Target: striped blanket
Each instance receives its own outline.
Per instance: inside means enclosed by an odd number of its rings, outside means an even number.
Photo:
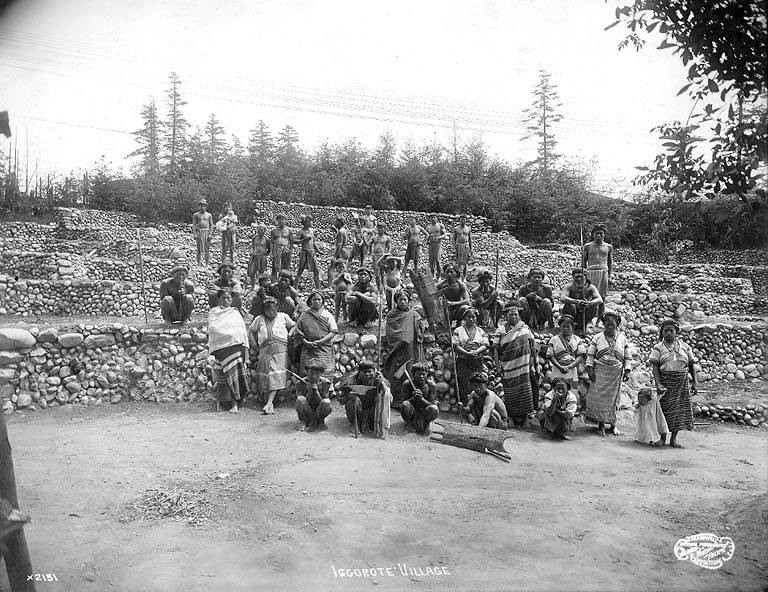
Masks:
[[[670,432],[676,432],[682,429],[693,430],[693,415],[690,397],[687,372],[677,372],[660,370],[660,384],[668,389],[660,400],[661,408],[667,423]]]

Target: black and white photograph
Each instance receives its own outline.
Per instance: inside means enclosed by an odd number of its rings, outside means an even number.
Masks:
[[[137,0],[4,0],[0,10],[0,592],[529,592],[768,591],[768,31],[765,3],[754,0]]]

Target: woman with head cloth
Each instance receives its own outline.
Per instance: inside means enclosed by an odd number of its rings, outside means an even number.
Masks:
[[[488,336],[478,324],[478,309],[471,307],[464,312],[463,324],[456,328],[453,333],[453,342],[456,354],[455,369],[462,405],[470,391],[469,384],[472,375],[485,370],[483,359],[490,346]]]
[[[631,360],[627,339],[618,329],[621,322],[620,316],[612,311],[606,311],[601,318],[605,331],[594,336],[587,351],[586,369],[591,383],[587,395],[587,404],[586,417],[598,423],[598,433],[602,436],[606,435],[605,424],[609,424],[608,432],[617,435],[622,435],[616,428],[616,415],[620,398],[622,381],[628,380],[631,367]]]
[[[508,414],[515,426],[526,427],[528,414],[534,411],[534,394],[532,382],[538,376],[535,341],[531,332],[520,316],[519,304],[515,299],[504,305],[505,323],[496,331],[495,338],[494,358],[498,373],[501,375],[504,394],[504,401]]]
[[[332,380],[335,363],[335,354],[332,342],[338,331],[337,324],[332,314],[325,308],[322,293],[315,290],[310,293],[306,300],[308,309],[301,313],[296,326],[296,333],[301,339],[300,373],[306,375],[308,362],[319,362],[323,367],[322,376]]]
[[[249,335],[253,351],[258,351],[258,360],[256,370],[256,384],[258,397],[265,402],[262,412],[268,415],[274,414],[274,408],[273,404],[277,391],[284,389],[287,383],[288,349],[288,338],[289,332],[295,325],[294,321],[286,314],[278,311],[278,304],[276,298],[268,297],[263,301],[264,313],[254,319],[249,328]]]
[[[562,378],[556,378],[552,383],[552,388],[545,396],[540,415],[540,424],[543,429],[551,434],[553,438],[564,440],[571,439],[565,434],[572,430],[572,422],[577,410],[577,400],[575,395],[569,391],[569,382]]]
[[[223,289],[218,291],[218,304],[209,311],[208,324],[208,343],[209,353],[215,360],[212,370],[212,375],[216,390],[217,402],[217,411],[223,405],[228,407],[230,412],[237,413],[240,405],[248,393],[245,370],[248,348],[248,334],[242,316],[239,311],[232,306],[232,296],[228,290]]]
[[[695,365],[697,361],[690,346],[679,339],[679,325],[673,320],[669,319],[662,322],[660,328],[662,340],[653,347],[649,360],[653,371],[654,380],[660,397],[659,401],[670,432],[670,447],[682,448],[677,439],[678,432],[682,429],[693,430],[693,418],[690,393],[696,394],[698,383]],[[661,445],[665,443],[667,434],[661,434]],[[691,378],[691,384],[689,388],[688,374]]]

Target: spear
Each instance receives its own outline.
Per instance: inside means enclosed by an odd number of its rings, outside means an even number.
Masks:
[[[142,297],[145,320],[145,324],[148,324],[148,318],[145,288],[144,268],[143,255],[140,236],[140,232],[137,227],[136,231],[138,250],[139,251],[140,269],[141,293]]]
[[[493,309],[492,320],[494,328],[498,322],[497,314],[499,293],[498,289],[499,285],[499,262],[500,258],[499,253],[499,248],[497,245],[496,254],[495,281],[495,285],[494,289],[496,293],[496,304]]]
[[[463,404],[461,398],[460,390],[457,373],[457,367],[455,349],[452,337],[451,328],[452,323],[451,322],[449,307],[446,304],[446,312],[448,323],[449,333],[449,337],[451,345],[451,350],[453,358],[453,372],[456,385],[456,390],[457,398],[459,406],[459,412],[460,424],[463,424],[463,420],[461,412],[461,408]]]

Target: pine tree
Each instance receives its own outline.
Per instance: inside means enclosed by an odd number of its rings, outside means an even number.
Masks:
[[[226,154],[226,142],[224,139],[225,130],[219,123],[215,115],[211,114],[206,124],[204,132],[204,139],[206,147],[206,156],[207,162],[210,167],[214,167],[219,163]]]
[[[256,129],[250,130],[251,135],[249,138],[248,151],[252,161],[257,162],[268,162],[273,159],[275,149],[274,142],[268,127],[264,121],[260,120]]]
[[[179,162],[183,154],[186,142],[186,134],[189,124],[183,115],[182,109],[186,104],[180,94],[181,82],[176,72],[171,72],[169,78],[170,86],[167,92],[167,119],[164,123],[164,146],[168,163],[168,172],[174,174],[178,169]]]
[[[157,112],[157,108],[154,100],[152,97],[149,102],[142,107],[141,114],[143,122],[143,128],[132,133],[140,147],[131,153],[128,157],[140,156],[141,160],[139,165],[142,175],[159,174],[160,166],[160,128],[161,124]]]
[[[530,108],[524,109],[524,120],[527,124],[528,134],[521,139],[526,140],[534,137],[538,138],[537,159],[528,163],[536,165],[544,177],[548,177],[553,164],[560,157],[555,151],[557,142],[553,133],[553,125],[561,120],[563,116],[557,111],[562,105],[559,101],[559,96],[557,92],[557,86],[551,82],[549,73],[544,70],[539,70],[539,82],[533,91],[534,101]]]

